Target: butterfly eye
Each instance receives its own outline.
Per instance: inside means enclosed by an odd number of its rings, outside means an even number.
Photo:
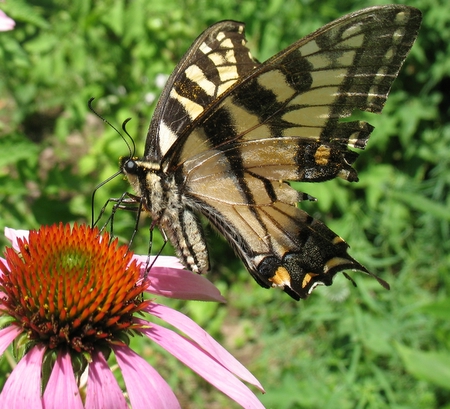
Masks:
[[[125,172],[128,173],[133,174],[137,174],[138,170],[138,166],[136,162],[132,159],[129,159],[125,161],[122,167]]]

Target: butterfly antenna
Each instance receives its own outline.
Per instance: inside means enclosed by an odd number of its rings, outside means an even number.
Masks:
[[[128,144],[124,137],[123,136],[117,129],[117,128],[112,125],[108,120],[103,117],[93,108],[92,103],[93,102],[95,98],[93,98],[93,97],[89,99],[88,104],[89,109],[99,118],[114,130],[118,134],[120,135],[127,145],[128,147]],[[129,118],[125,121],[127,122],[132,118]]]
[[[135,155],[136,150],[136,146],[134,140],[128,132],[126,128],[127,123],[131,120],[131,118],[127,118],[127,119],[123,122],[122,127],[123,132],[128,136],[129,140],[130,138],[132,149],[129,144],[125,141],[128,147],[130,155],[130,158],[133,158]]]
[[[122,123],[122,128],[128,137],[131,141],[131,147],[129,143],[119,130],[106,119],[99,114],[93,107],[92,104],[95,99],[94,97],[91,97],[88,102],[88,106],[91,111],[100,119],[114,130],[123,140],[128,148],[131,158],[135,152],[135,144],[133,139],[126,130],[125,127],[126,123],[132,118],[128,118]],[[95,213],[94,209],[95,197],[96,191],[110,181],[122,173],[122,171],[119,171],[95,187],[92,195],[91,202],[91,207],[92,227],[95,226],[102,215],[102,212],[95,221]]]
[[[133,148],[132,149],[130,145],[126,139],[119,130],[106,119],[103,117],[93,108],[92,103],[95,99],[93,97],[89,99],[88,104],[89,109],[99,118],[114,130],[124,141],[127,146],[130,153],[130,157],[134,156],[135,150],[135,144],[133,139],[126,130],[125,127],[126,123],[128,123],[131,119],[132,118],[128,118],[122,123],[122,128],[130,140],[131,140]]]

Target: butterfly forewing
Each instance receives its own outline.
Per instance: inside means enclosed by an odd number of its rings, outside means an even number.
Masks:
[[[123,168],[154,220],[168,235],[186,266],[198,273],[208,269],[208,256],[201,226],[195,214],[203,214],[227,239],[258,283],[264,287],[279,286],[295,299],[306,298],[317,284],[330,285],[335,274],[345,269],[355,269],[371,274],[347,253],[348,245],[326,226],[297,207],[298,202],[312,198],[291,188],[285,181],[321,181],[339,177],[351,181],[359,179],[352,165],[358,154],[348,148],[364,148],[373,127],[362,121],[339,122],[356,110],[380,112],[393,82],[416,37],[421,19],[419,10],[404,6],[382,6],[367,9],[348,15],[325,26],[261,64],[252,59],[245,45],[242,24],[233,22],[218,23],[200,36],[170,78],[151,125],[144,160],[133,162],[133,172]],[[230,69],[230,75],[218,75],[217,60]],[[222,56],[210,58],[209,54]]]
[[[253,58],[245,44],[244,24],[232,21],[222,21],[208,28],[192,45],[169,78],[163,93],[160,98],[148,132],[145,151],[145,159],[157,161],[162,158],[180,135],[186,131],[197,117],[222,94],[241,78],[251,72],[259,64]]]
[[[193,130],[181,138],[187,142],[178,144],[169,160],[174,164],[193,158],[194,154],[214,148],[230,150],[229,144],[255,140],[267,144],[266,138],[290,137],[301,146],[297,155],[300,168],[296,174],[287,174],[280,179],[319,181],[339,176],[356,181],[356,173],[348,166],[357,158],[346,146],[364,148],[373,128],[365,122],[338,122],[358,109],[373,112],[381,111],[393,81],[415,39],[420,22],[420,14],[418,10],[402,6],[367,9],[339,19],[296,43],[261,65],[238,83],[203,113]],[[272,150],[276,146],[283,152],[290,149],[293,156],[296,151],[274,140]],[[263,156],[253,155],[261,159],[260,165],[274,166]],[[308,171],[309,154],[315,156],[311,165],[315,168]],[[336,167],[332,159],[339,159],[342,165]],[[275,158],[282,156],[271,150]],[[251,144],[256,150],[259,142]]]

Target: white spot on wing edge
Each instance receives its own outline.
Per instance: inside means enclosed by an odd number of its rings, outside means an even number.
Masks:
[[[361,33],[361,26],[359,25],[355,25],[351,26],[344,31],[341,36],[342,39],[346,39],[355,35]]]
[[[199,46],[199,50],[205,54],[207,54],[213,50],[205,43],[203,43]]]
[[[160,124],[159,129],[159,144],[161,151],[163,155],[167,152],[176,140],[177,139],[177,135],[162,121]]]
[[[395,18],[395,22],[398,24],[406,24],[409,18],[409,14],[411,13],[407,13],[404,11],[398,12]]]
[[[320,48],[317,44],[315,40],[311,40],[304,45],[300,47],[299,47],[298,51],[300,52],[302,56],[307,56],[318,52],[319,50],[320,52]]]
[[[226,39],[222,42],[221,47],[223,47],[233,49],[234,46],[232,41],[230,41],[232,40],[228,38]]]

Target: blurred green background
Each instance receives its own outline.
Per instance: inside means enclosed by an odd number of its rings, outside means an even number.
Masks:
[[[340,180],[302,186],[302,190],[320,199],[303,207],[324,222],[351,245],[351,255],[392,285],[388,292],[367,276],[352,274],[358,285],[356,289],[340,273],[332,287],[318,288],[308,300],[297,303],[280,291],[260,289],[222,239],[208,229],[214,269],[209,276],[229,301],[227,305],[177,301],[169,303],[195,319],[246,365],[265,386],[267,393],[259,398],[270,409],[316,408],[416,408],[450,408],[450,228],[450,206],[448,198],[450,183],[450,8],[445,0],[412,0],[407,4],[420,8],[425,18],[418,39],[395,84],[382,115],[364,115],[376,127],[366,148],[356,163],[361,181],[355,185]],[[18,23],[14,31],[0,33],[0,227],[27,229],[57,222],[91,222],[91,196],[95,186],[118,170],[118,157],[129,153],[121,137],[88,110],[87,101],[95,96],[94,108],[119,129],[125,118],[132,117],[127,127],[142,155],[147,127],[164,79],[171,71],[192,42],[208,25],[227,18],[246,22],[250,50],[261,62],[318,27],[347,13],[382,2],[369,1],[305,0],[161,0],[45,0],[35,1],[9,0],[0,7]],[[213,408],[234,407],[230,401],[170,356],[137,338],[132,342],[172,385],[184,408]],[[117,197],[130,188],[120,176],[97,191],[96,212],[109,197]],[[115,232],[125,243],[135,223],[132,212],[121,212],[116,217]],[[133,249],[142,255],[147,253],[149,220],[144,220]],[[4,375],[10,370],[5,358],[0,363],[0,370]],[[155,240],[154,252],[162,243]]]

